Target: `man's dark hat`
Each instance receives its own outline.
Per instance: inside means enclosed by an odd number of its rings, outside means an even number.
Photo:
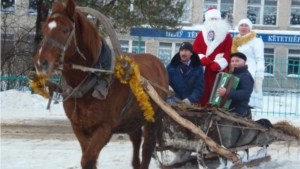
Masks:
[[[237,53],[233,53],[229,56],[232,58],[233,57],[238,57],[246,61],[247,61],[247,58],[243,53],[239,52],[235,52]]]
[[[180,47],[179,50],[180,51],[182,49],[186,49],[191,51],[192,52],[193,52],[193,48],[191,43],[187,42],[183,42]]]

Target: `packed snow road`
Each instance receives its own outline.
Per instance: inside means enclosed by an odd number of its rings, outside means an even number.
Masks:
[[[31,139],[50,140],[54,140],[67,141],[76,140],[76,138],[73,132],[69,121],[68,120],[60,119],[46,119],[40,118],[42,119],[33,119],[35,120],[25,119],[12,122],[2,122],[1,125],[1,137],[7,139]],[[123,134],[121,138],[121,136],[117,134],[118,135],[113,135],[110,141],[114,141],[121,140],[123,139],[128,140],[128,136]]]

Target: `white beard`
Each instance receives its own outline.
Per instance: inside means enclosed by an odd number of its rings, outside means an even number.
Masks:
[[[230,26],[228,22],[224,20],[212,20],[214,21],[209,20],[204,22],[204,28],[202,31],[204,40],[207,46],[207,50],[206,54],[209,55],[218,45],[224,41],[228,32],[230,28]],[[210,31],[214,31],[214,39],[213,41],[209,41],[207,37],[207,33]]]
[[[224,20],[214,20],[212,21],[206,21],[204,22],[204,26],[207,31],[212,30],[216,32],[222,30],[224,31],[222,32],[228,32],[230,28],[230,26],[228,22]],[[219,29],[222,28],[224,29]]]

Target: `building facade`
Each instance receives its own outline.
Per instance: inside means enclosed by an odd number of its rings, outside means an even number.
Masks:
[[[155,55],[162,60],[165,65],[169,63],[171,59],[179,50],[180,44],[184,41],[188,41],[192,43],[197,35],[201,30],[205,11],[210,7],[214,7],[220,10],[224,19],[226,18],[231,24],[232,28],[230,32],[233,37],[238,33],[236,26],[240,19],[248,17],[253,22],[253,29],[257,34],[257,36],[263,39],[266,65],[265,66],[265,73],[264,88],[267,104],[261,112],[274,115],[277,114],[286,116],[300,117],[299,107],[300,99],[300,0],[186,0],[184,16],[180,19],[182,23],[182,29],[174,33],[161,31],[145,30],[136,29],[132,28],[129,34],[123,35],[118,35],[123,52],[144,53],[150,53]],[[29,40],[33,40],[35,31],[34,27],[36,19],[36,0],[1,0],[1,51],[4,46],[3,42],[9,45],[16,43],[25,30]],[[24,48],[32,50],[25,45]]]
[[[165,65],[169,63],[171,59],[178,51],[180,44],[185,41],[193,42],[199,31],[201,31],[201,25],[204,20],[204,13],[209,7],[214,7],[220,10],[223,18],[230,21],[232,28],[230,31],[233,37],[238,32],[236,26],[240,19],[248,17],[253,22],[253,30],[263,39],[265,47],[266,71],[266,77],[273,78],[279,76],[296,81],[292,83],[282,84],[284,82],[276,82],[277,87],[282,87],[299,88],[300,64],[300,0],[184,0],[186,1],[184,14],[181,19],[182,23],[182,29],[175,33],[160,31],[132,29],[129,34],[123,35],[118,35],[123,52],[144,53],[150,53],[159,57]],[[1,0],[1,40],[11,40],[16,37],[22,28],[30,28],[34,27],[36,19],[36,0]],[[3,39],[3,30],[6,30],[7,35]],[[34,28],[31,33],[27,34],[34,37]],[[275,84],[275,82],[270,82],[270,84]],[[295,84],[296,82],[296,86],[289,86]]]
[[[232,29],[230,32],[233,37],[238,33],[236,25],[242,19],[247,17],[253,22],[253,30],[258,34],[256,35],[264,40],[264,47],[266,64],[265,73],[266,78],[264,85],[270,88],[281,88],[300,89],[300,6],[300,0],[187,0],[186,14],[182,17],[182,29],[175,33],[166,32],[160,31],[136,29],[131,29],[130,35],[119,35],[123,51],[137,52],[140,45],[140,52],[144,52],[151,53],[159,57],[165,65],[169,63],[171,59],[178,51],[180,44],[185,41],[193,42],[198,33],[201,29],[204,18],[204,13],[208,8],[213,7],[221,11],[222,17],[231,23]],[[290,82],[286,83],[287,79]],[[280,79],[285,79],[285,81]]]

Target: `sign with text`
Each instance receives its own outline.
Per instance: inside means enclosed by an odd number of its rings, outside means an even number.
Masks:
[[[134,36],[150,37],[163,38],[169,38],[188,39],[195,39],[199,31],[191,30],[180,30],[174,33],[166,31],[160,30],[151,29],[139,28],[132,28],[129,35]],[[295,44],[300,44],[300,35],[292,35],[292,31],[291,34],[283,34],[257,33],[257,37],[261,38],[265,43],[276,43]],[[235,32],[230,32],[231,36],[233,37],[237,35],[239,33]]]

